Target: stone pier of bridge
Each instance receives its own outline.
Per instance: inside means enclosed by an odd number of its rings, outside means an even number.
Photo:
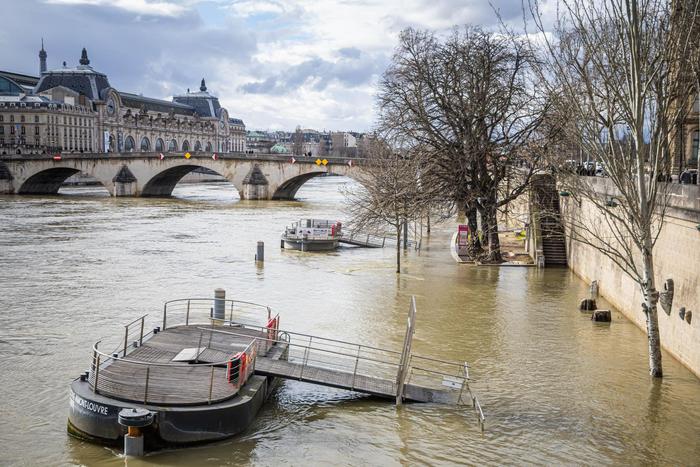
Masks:
[[[203,167],[218,173],[232,183],[238,191],[241,198],[250,200],[293,199],[301,186],[312,178],[323,175],[338,175],[357,177],[360,170],[357,159],[331,158],[322,159],[269,154],[227,154],[199,153],[186,155],[182,153],[167,153],[162,156],[152,153],[100,153],[96,154],[64,154],[59,157],[48,155],[0,155],[0,194],[56,194],[66,179],[75,174],[82,173],[95,178],[114,196],[169,197],[177,183],[186,175],[197,168]]]

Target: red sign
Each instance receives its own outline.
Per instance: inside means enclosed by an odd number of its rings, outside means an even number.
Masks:
[[[56,161],[61,161],[62,159],[62,158],[61,154],[56,154],[53,156],[53,160]]]
[[[458,226],[458,232],[468,232],[469,230],[469,226],[467,225],[462,224]]]
[[[213,161],[214,160],[218,160],[218,157],[216,153],[215,152],[212,156]]]

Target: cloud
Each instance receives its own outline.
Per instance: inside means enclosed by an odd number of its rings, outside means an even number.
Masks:
[[[107,6],[122,9],[126,11],[147,15],[176,16],[183,14],[188,8],[175,2],[161,1],[150,2],[146,0],[47,0],[47,3],[63,5],[78,5]]]
[[[362,56],[358,49],[340,49],[337,54],[342,57],[334,62],[317,57],[286,68],[282,71],[261,81],[246,83],[241,86],[241,90],[246,93],[269,94],[277,95],[295,91],[302,87],[307,86],[317,91],[323,91],[333,82],[338,83],[347,88],[353,88],[371,83],[372,79],[382,72],[387,62],[387,56],[382,54]]]
[[[197,88],[202,77],[231,115],[242,118],[249,128],[293,128],[297,126],[360,131],[370,129],[374,121],[374,86],[389,61],[401,30],[407,26],[444,32],[456,24],[473,23],[487,28],[499,23],[491,5],[499,9],[504,21],[519,22],[521,1],[515,0],[415,0],[22,0],[3,10],[3,26],[0,30],[0,41],[11,46],[0,48],[0,62],[5,69],[31,74],[38,73],[38,49],[43,35],[48,55],[49,67],[57,68],[64,59],[71,65],[77,64],[82,47],[86,47],[94,68],[107,74],[111,84],[117,89],[166,99],[189,88]]]

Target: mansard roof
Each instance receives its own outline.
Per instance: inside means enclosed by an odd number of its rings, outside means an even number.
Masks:
[[[180,115],[193,116],[195,112],[194,108],[188,105],[164,100],[146,97],[131,93],[119,92],[120,97],[124,106],[128,107],[141,109],[145,106],[146,110],[163,113],[173,112]]]
[[[27,86],[34,87],[38,82],[40,78],[35,76],[0,70],[0,75],[11,80],[15,82],[21,86]]]
[[[182,104],[192,107],[200,116],[207,117],[218,117],[221,107],[217,98],[205,91],[199,91],[201,92],[196,92],[179,95],[173,97],[173,101]]]
[[[74,68],[64,68],[53,70],[43,73],[36,87],[35,92],[41,92],[58,86],[62,86],[73,90],[93,100],[100,100],[100,91],[111,86],[105,74],[95,71],[88,65],[81,65]]]

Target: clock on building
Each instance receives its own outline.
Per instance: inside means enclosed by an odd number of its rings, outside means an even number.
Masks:
[[[114,101],[113,98],[110,97],[107,102],[106,107],[106,108],[108,115],[114,115],[116,106]]]

